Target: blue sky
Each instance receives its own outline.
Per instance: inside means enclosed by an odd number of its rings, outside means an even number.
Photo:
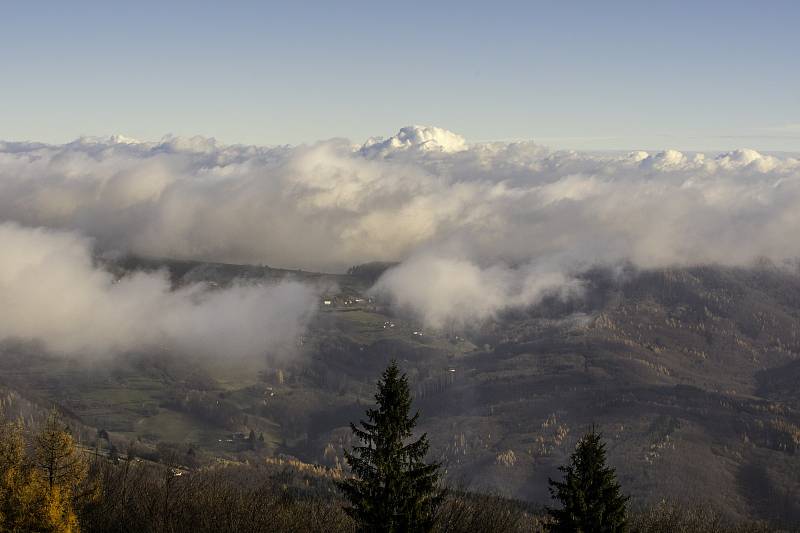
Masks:
[[[82,135],[120,134],[154,140],[165,134],[213,136],[226,143],[292,144],[339,136],[359,141],[373,135],[389,135],[406,124],[438,125],[464,135],[469,140],[533,139],[553,146],[583,149],[646,149],[721,150],[744,147],[766,150],[800,151],[800,3],[796,2],[350,2],[7,2],[0,7],[0,139],[64,142]]]

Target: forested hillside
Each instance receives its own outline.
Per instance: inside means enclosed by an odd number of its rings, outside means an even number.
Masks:
[[[415,404],[423,414],[419,429],[428,433],[431,443],[430,456],[443,462],[449,485],[526,501],[538,509],[551,502],[546,486],[587,428],[595,424],[607,439],[609,461],[616,466],[622,484],[638,506],[656,506],[664,497],[681,504],[708,502],[730,520],[756,519],[787,523],[800,522],[800,410],[796,381],[800,348],[800,276],[766,264],[751,268],[710,267],[644,271],[632,269],[594,270],[582,274],[583,292],[572,298],[551,298],[532,308],[504,313],[472,327],[427,330],[410,315],[397,314],[368,292],[370,269],[353,269],[349,275],[336,276],[228,265],[153,262],[150,266],[170,268],[173,283],[258,283],[288,277],[320,284],[320,311],[290,351],[267,354],[263,361],[212,359],[171,352],[131,353],[108,360],[80,361],[49,355],[30,343],[5,342],[0,364],[8,412],[35,425],[51,405],[57,405],[70,419],[80,445],[99,454],[136,457],[188,471],[220,462],[262,464],[277,457],[319,465],[336,476],[347,474],[342,454],[354,444],[348,425],[372,402],[373,381],[392,357],[408,371]],[[122,273],[132,266],[121,261],[112,266]]]

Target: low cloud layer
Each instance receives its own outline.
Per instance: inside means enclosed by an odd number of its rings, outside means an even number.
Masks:
[[[388,297],[399,309],[414,313],[427,325],[436,328],[447,326],[462,327],[496,314],[507,308],[524,307],[539,301],[546,295],[569,296],[579,295],[583,289],[581,283],[564,272],[529,264],[520,268],[511,268],[498,264],[483,268],[467,259],[439,256],[435,254],[425,254],[412,257],[389,271],[379,279],[371,292]]]
[[[308,287],[295,283],[259,287],[241,286],[212,291],[200,284],[172,291],[165,273],[138,273],[119,279],[93,265],[89,242],[75,233],[24,228],[12,223],[0,224],[0,250],[4,250],[0,265],[0,339],[36,340],[53,353],[95,357],[136,349],[167,349],[198,356],[247,357],[282,354],[290,350],[315,306],[316,298]]]
[[[372,139],[360,146],[341,139],[294,147],[223,146],[208,138],[169,138],[151,144],[123,138],[85,139],[59,146],[25,143],[0,143],[0,219],[30,226],[72,230],[93,238],[97,245],[148,256],[213,260],[332,271],[368,261],[399,261],[403,264],[386,274],[376,287],[435,325],[487,317],[504,307],[534,304],[544,293],[573,285],[571,273],[592,265],[629,261],[643,268],[706,263],[747,264],[762,256],[779,262],[800,256],[800,159],[766,155],[750,150],[704,155],[668,150],[660,153],[594,154],[550,150],[530,142],[468,144],[462,137],[441,128],[408,127],[388,139]]]

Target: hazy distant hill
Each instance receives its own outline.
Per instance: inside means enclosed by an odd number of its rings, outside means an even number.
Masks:
[[[576,304],[572,320],[555,320],[553,311],[537,317],[516,316],[488,327],[484,339],[494,349],[463,358],[464,378],[438,399],[425,402],[428,412],[437,410],[437,420],[429,420],[428,430],[451,426],[450,442],[437,441],[454,456],[462,453],[455,471],[475,482],[511,489],[528,498],[546,501],[546,480],[564,460],[576,437],[593,422],[602,428],[608,438],[611,460],[620,470],[624,485],[636,496],[655,499],[663,495],[689,499],[710,499],[734,513],[769,518],[779,516],[800,519],[800,463],[796,454],[800,445],[797,377],[800,278],[782,271],[701,268],[631,274],[616,284],[595,273],[587,303]]]

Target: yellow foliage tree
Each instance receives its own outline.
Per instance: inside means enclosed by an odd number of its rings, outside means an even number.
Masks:
[[[23,489],[28,481],[23,470],[24,448],[21,427],[16,424],[4,424],[0,430],[0,523],[4,531],[11,530],[20,523],[21,517],[29,511],[21,498]]]
[[[79,526],[73,503],[76,488],[86,475],[86,463],[77,451],[73,440],[54,412],[49,418],[42,432],[35,436],[32,460],[26,458],[23,428],[18,424],[5,424],[0,427],[0,533],[28,531],[55,533],[78,533]]]
[[[47,501],[46,487],[41,479],[26,461],[22,427],[18,424],[4,424],[0,430],[0,531],[55,531],[48,527],[43,515]]]
[[[34,448],[33,463],[46,484],[48,490],[44,513],[44,518],[49,524],[48,530],[69,533],[79,531],[78,523],[73,504],[74,495],[78,485],[87,475],[87,465],[85,459],[78,451],[72,437],[54,410],[50,415],[43,429],[34,439]]]
[[[61,421],[57,413],[52,412],[40,433],[35,437],[34,464],[42,473],[51,489],[59,487],[73,489],[86,477],[87,467],[86,462],[82,455],[77,451],[74,441],[68,430]]]

